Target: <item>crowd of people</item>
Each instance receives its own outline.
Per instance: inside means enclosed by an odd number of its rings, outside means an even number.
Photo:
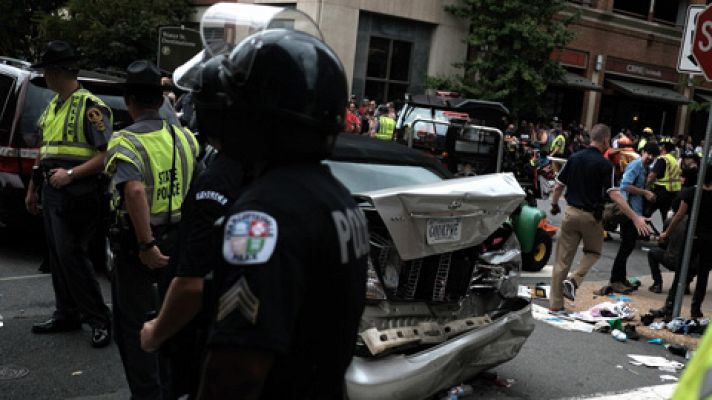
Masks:
[[[353,95],[345,111],[345,115],[344,132],[354,134],[363,135],[383,140],[393,140],[394,138],[396,121],[397,120],[395,103],[391,102],[378,106],[376,100],[363,99],[360,106],[357,106]]]
[[[552,215],[560,212],[558,201],[566,188],[567,206],[556,251],[552,281],[551,312],[558,313],[563,311],[563,297],[575,300],[576,292],[587,272],[600,256],[603,240],[611,236],[605,229],[620,231],[620,246],[612,264],[609,283],[595,292],[599,294],[630,293],[639,287],[627,278],[626,263],[639,239],[657,240],[660,246],[650,250],[648,257],[653,283],[648,289],[655,293],[663,293],[663,283],[660,264],[676,273],[664,307],[651,311],[654,316],[670,318],[672,310],[685,241],[686,228],[701,164],[706,159],[703,155],[703,142],[695,145],[689,136],[681,135],[674,137],[656,136],[651,128],[645,127],[637,138],[628,128],[612,138],[608,127],[601,124],[594,126],[590,134],[581,128],[560,129],[554,122],[553,127],[528,125],[525,131],[531,134],[533,145],[549,154],[569,159],[556,178],[557,185],[552,198]],[[701,304],[704,299],[712,261],[702,250],[702,243],[712,243],[712,214],[708,211],[712,206],[712,173],[707,173],[703,181],[702,205],[695,233],[691,268],[687,278],[687,293],[693,277],[698,277],[691,308],[691,318],[702,318]],[[582,240],[584,256],[575,270],[570,274],[571,265],[578,246]],[[511,137],[521,137],[524,133],[511,124],[505,133]],[[650,218],[659,213],[664,225],[657,228]],[[563,135],[564,151],[556,139]]]

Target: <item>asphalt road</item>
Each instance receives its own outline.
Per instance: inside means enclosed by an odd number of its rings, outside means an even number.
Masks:
[[[124,399],[129,397],[119,356],[115,344],[103,349],[90,348],[88,326],[78,332],[40,336],[29,333],[32,323],[50,318],[54,303],[50,276],[36,272],[42,257],[40,249],[23,236],[0,231],[0,313],[3,324],[0,328],[0,399]],[[662,383],[660,377],[665,372],[629,365],[626,354],[662,355],[682,361],[666,352],[662,347],[640,342],[618,343],[608,335],[593,333],[566,332],[538,322],[533,334],[515,359],[494,369],[501,382],[512,379],[511,387],[500,387],[490,378],[474,380],[475,398],[518,399],[553,399],[588,396],[599,393],[623,391]],[[603,257],[592,270],[589,276],[590,280],[606,280],[618,245],[615,240],[605,244]],[[649,274],[644,252],[638,246],[629,262],[629,276],[641,276]],[[101,281],[106,299],[109,299],[108,280],[102,276]],[[551,222],[558,224],[561,217],[554,217]],[[542,202],[541,209],[547,209],[548,203]],[[12,379],[7,379],[14,374],[23,376]]]

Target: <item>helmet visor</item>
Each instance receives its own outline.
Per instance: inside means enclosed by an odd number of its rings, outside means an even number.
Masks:
[[[259,33],[269,29],[287,29],[307,33],[323,41],[321,33],[315,22],[307,15],[297,9],[239,3],[217,3],[206,10],[201,20],[200,31],[204,49],[190,60],[176,69],[173,75],[173,79],[177,87],[186,90],[196,90],[200,88],[201,84],[200,78],[203,65],[212,58],[224,55],[229,55],[246,37],[253,35],[251,41],[259,41]],[[242,77],[246,80],[251,68],[253,59],[241,60]]]

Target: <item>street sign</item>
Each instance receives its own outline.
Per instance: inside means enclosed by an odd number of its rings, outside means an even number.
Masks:
[[[712,80],[712,7],[709,6],[698,15],[694,36],[692,52],[707,80]]]
[[[686,22],[680,46],[680,50],[678,59],[677,70],[682,73],[698,74],[702,73],[700,68],[692,53],[692,47],[697,19],[700,13],[705,9],[706,5],[692,5],[688,7]]]
[[[167,27],[160,27],[158,37],[159,41],[158,54],[158,68],[163,71],[173,72],[176,68],[189,60],[202,49],[202,42],[199,30],[190,29],[182,26]]]

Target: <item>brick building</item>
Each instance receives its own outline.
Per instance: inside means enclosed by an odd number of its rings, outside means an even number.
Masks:
[[[616,130],[627,128],[638,134],[646,126],[652,127],[656,134],[679,134],[688,132],[697,137],[703,136],[707,113],[690,110],[690,102],[712,100],[712,87],[698,79],[677,72],[678,55],[688,6],[692,4],[704,5],[706,0],[570,0],[565,13],[580,12],[581,18],[569,28],[575,33],[575,39],[565,48],[553,55],[567,70],[564,84],[551,86],[542,100],[549,114],[565,121],[581,121],[587,128],[599,121],[609,124]],[[444,6],[457,0],[306,0],[290,1],[268,0],[247,0],[246,2],[295,7],[311,16],[319,26],[329,44],[337,53],[344,63],[353,94],[359,98],[366,97],[382,100],[400,98],[405,93],[424,92],[426,76],[440,76],[459,73],[452,65],[466,57],[467,48],[463,41],[468,29],[467,24],[444,11]],[[202,11],[216,1],[208,0],[195,0],[198,20]]]

